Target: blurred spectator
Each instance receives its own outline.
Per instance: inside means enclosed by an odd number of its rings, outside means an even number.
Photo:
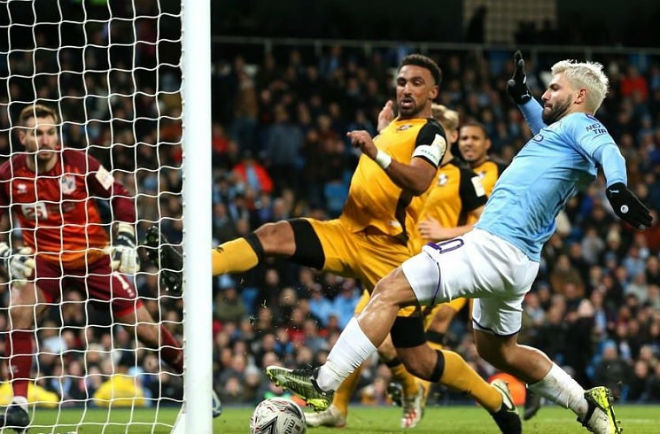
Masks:
[[[335,299],[333,305],[333,311],[337,316],[339,323],[339,327],[343,329],[351,318],[352,318],[358,301],[360,297],[358,292],[348,278],[342,286],[340,294]]]
[[[246,315],[246,310],[243,303],[239,298],[236,288],[232,286],[224,289],[217,297],[216,308],[215,307],[216,317],[222,322],[237,322]]]
[[[269,130],[266,146],[266,157],[269,163],[269,170],[279,191],[284,188],[293,187],[297,187],[296,172],[296,166],[298,159],[298,153],[303,145],[303,136],[302,132],[298,126],[290,121],[289,113],[283,104],[279,104],[274,107],[275,117],[275,121]]]
[[[611,389],[615,396],[620,396],[622,392],[622,386],[629,383],[632,376],[631,368],[626,361],[620,358],[616,346],[611,343],[607,343],[603,352],[602,359],[596,366],[594,373],[594,380],[597,384],[604,385]]]
[[[245,183],[251,188],[258,192],[269,194],[273,191],[273,183],[268,173],[263,166],[256,161],[253,156],[251,151],[245,151],[243,155],[243,160],[234,166],[233,171],[236,172],[240,180]]]

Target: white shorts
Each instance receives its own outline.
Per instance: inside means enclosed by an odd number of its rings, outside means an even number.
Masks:
[[[472,315],[475,328],[503,336],[509,336],[517,333],[521,329],[522,303],[525,294],[529,291],[538,271],[539,263],[531,260],[519,249],[508,242],[483,230],[475,229],[461,237],[435,244],[430,243],[423,247],[422,252],[402,263],[402,269],[421,305],[433,305],[460,297],[475,298]]]

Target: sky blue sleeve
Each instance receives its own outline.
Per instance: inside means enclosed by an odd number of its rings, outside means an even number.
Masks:
[[[582,113],[567,116],[562,122],[564,131],[569,135],[569,142],[575,147],[578,152],[601,166],[605,175],[607,186],[620,182],[627,184],[627,178],[625,160],[621,154],[617,145],[607,130],[594,116]]]
[[[536,99],[532,98],[524,104],[518,106],[522,112],[533,134],[535,135],[543,128],[547,126],[542,119],[542,107]]]

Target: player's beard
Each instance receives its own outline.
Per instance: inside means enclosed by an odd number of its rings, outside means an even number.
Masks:
[[[406,108],[402,107],[400,103],[397,104],[397,110],[399,114],[399,117],[404,118],[411,118],[418,117],[417,115],[419,114],[423,107],[418,105],[414,98],[410,98],[412,101],[412,105]]]
[[[558,120],[565,115],[567,111],[571,104],[571,97],[569,96],[563,101],[559,101],[553,104],[551,108],[547,112],[545,107],[542,112],[542,119],[546,125],[550,125]]]

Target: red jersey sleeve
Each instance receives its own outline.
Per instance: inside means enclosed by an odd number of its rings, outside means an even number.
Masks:
[[[90,195],[106,199],[110,199],[114,218],[116,220],[130,223],[134,223],[136,219],[136,213],[133,199],[128,191],[120,182],[116,180],[108,170],[100,164],[100,162],[93,157],[77,151],[73,159],[77,159],[76,164],[82,167],[87,175],[86,179]]]

